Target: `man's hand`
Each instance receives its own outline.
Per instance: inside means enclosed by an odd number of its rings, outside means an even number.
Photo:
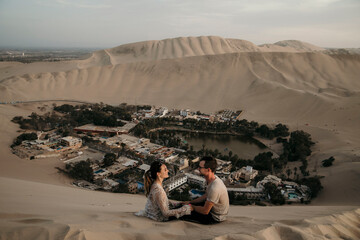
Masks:
[[[195,211],[201,214],[205,215],[209,214],[209,213],[211,209],[214,205],[214,203],[210,201],[206,201],[204,206],[195,206],[193,207],[194,211]]]
[[[193,205],[189,204],[191,211],[194,211],[194,209]]]

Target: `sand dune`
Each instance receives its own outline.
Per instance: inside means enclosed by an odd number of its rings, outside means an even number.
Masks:
[[[25,239],[29,240],[64,239],[86,239],[90,240],[101,239],[220,239],[262,239],[266,240],[279,239],[289,240],[298,239],[356,239],[360,237],[360,210],[353,207],[290,206],[278,207],[259,207],[251,206],[245,207],[231,206],[228,220],[222,224],[211,226],[202,226],[197,224],[178,221],[165,223],[155,222],[146,218],[133,216],[133,213],[143,208],[146,200],[144,196],[121,194],[114,194],[83,190],[71,187],[56,186],[42,183],[37,183],[7,178],[0,178],[0,187],[2,191],[0,210],[0,239]]]
[[[25,91],[25,89],[33,88],[39,90],[38,99],[49,99],[53,97],[57,99],[72,97],[83,101],[89,95],[73,94],[83,89],[89,91],[94,99],[102,98],[105,92],[111,91],[105,95],[115,102],[123,101],[128,98],[142,98],[144,102],[154,98],[150,91],[156,91],[166,99],[169,95],[174,96],[172,90],[176,89],[177,102],[185,105],[188,99],[198,91],[219,97],[206,99],[203,105],[220,108],[224,106],[235,107],[234,102],[245,96],[247,99],[254,91],[255,95],[260,91],[267,92],[275,90],[292,92],[296,95],[312,94],[319,99],[329,99],[339,97],[350,97],[359,95],[360,83],[352,80],[357,78],[360,62],[352,59],[338,58],[319,53],[234,53],[230,54],[189,57],[185,59],[173,59],[93,67],[81,69],[73,69],[69,71],[48,72],[20,75],[2,80],[1,85],[1,101],[32,100],[34,95],[32,91]],[[212,99],[218,103],[214,105],[207,101]],[[224,98],[227,103],[222,104],[219,98]],[[92,86],[101,86],[101,90],[94,88]],[[226,93],[227,97],[220,96]],[[184,101],[179,101],[182,97]]]
[[[11,153],[9,146],[17,134],[18,126],[10,121],[16,115],[27,116],[45,103],[0,104],[0,192],[0,239],[205,239],[359,239],[359,223],[360,183],[360,104],[360,59],[359,54],[333,50],[329,52],[307,43],[291,40],[257,46],[244,40],[215,37],[188,37],[135,43],[95,52],[89,59],[65,62],[21,64],[17,63],[0,63],[0,101],[71,100],[117,104],[124,102],[131,104],[149,104],[174,108],[189,108],[206,112],[212,112],[222,109],[244,110],[243,118],[273,125],[279,122],[287,124],[291,130],[300,129],[309,132],[316,143],[309,161],[309,171],[326,177],[321,181],[325,188],[310,206],[258,207],[231,207],[228,223],[210,227],[181,222],[159,223],[133,216],[133,212],[143,209],[146,197],[140,196],[101,193],[81,190],[69,186],[70,180],[57,172],[54,166],[62,166],[61,162],[55,159],[30,161],[18,158]],[[331,168],[321,168],[318,162],[333,155],[337,159]],[[48,101],[48,110],[52,103]]]
[[[34,73],[66,71],[76,68],[87,68],[95,66],[112,65],[133,62],[139,62],[166,59],[182,58],[196,56],[215,55],[229,53],[252,52],[303,52],[322,51],[322,48],[304,42],[293,40],[283,41],[272,44],[266,44],[258,46],[246,40],[234,39],[228,39],[216,36],[202,36],[200,37],[184,37],[154,41],[149,41],[133,43],[123,45],[109,49],[101,50],[94,52],[88,59],[82,60],[57,62],[55,63],[49,62],[25,64],[19,63],[6,63],[0,62],[0,80],[16,75],[22,75],[28,73]]]
[[[87,60],[80,66],[85,66],[90,63],[96,63],[99,65],[114,65],[122,63],[167,59],[190,57],[195,56],[216,55],[228,53],[253,52],[302,52],[323,51],[324,49],[304,42],[293,40],[283,41],[272,44],[269,44],[257,46],[249,41],[237,39],[227,39],[216,36],[202,36],[200,37],[184,37],[160,40],[161,41],[149,41],[127,44],[109,49],[97,51]]]

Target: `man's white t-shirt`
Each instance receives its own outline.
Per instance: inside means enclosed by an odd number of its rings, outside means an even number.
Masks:
[[[220,178],[215,175],[215,180],[208,185],[206,190],[207,198],[206,200],[211,202],[215,204],[214,205],[211,210],[210,212],[213,218],[217,221],[224,221],[226,218],[227,213],[228,215],[229,205],[229,201],[227,189],[223,182]]]

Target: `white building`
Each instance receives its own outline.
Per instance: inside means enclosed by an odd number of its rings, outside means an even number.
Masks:
[[[167,108],[163,107],[159,108],[161,109],[157,109],[157,112],[160,117],[162,117],[166,115],[169,111]]]
[[[207,187],[206,186],[206,182],[205,178],[201,177],[200,176],[189,173],[185,173],[185,174],[187,177],[187,181],[190,183],[199,185],[203,188]]]
[[[110,175],[110,172],[105,169],[99,169],[95,171],[94,172],[94,180],[103,179]]]
[[[233,173],[232,174],[232,178],[238,181],[238,180],[249,181],[253,179],[258,175],[258,171],[252,168],[254,167],[250,166],[245,166],[247,167],[243,167],[239,170]]]
[[[180,110],[180,115],[184,117],[187,117],[189,114],[190,110],[188,109],[184,110]]]
[[[262,188],[255,188],[251,186],[252,187],[240,188],[227,188],[228,192],[233,192],[237,195],[243,195],[247,197],[249,199],[258,199],[262,197],[265,197],[266,195]]]
[[[138,168],[146,172],[147,171],[150,169],[150,165],[147,164],[143,164],[138,167]]]
[[[75,148],[80,147],[81,147],[82,143],[82,140],[79,138],[74,137],[70,136],[65,137],[61,138],[61,142],[66,145],[66,146]]]
[[[171,155],[165,158],[164,159],[165,162],[167,163],[174,162],[178,157],[178,155]]]
[[[149,144],[150,143],[150,139],[144,138],[140,138],[139,141],[139,143],[144,144]]]
[[[102,179],[103,184],[103,188],[106,190],[110,190],[115,187],[119,185],[119,183],[111,179]]]
[[[189,159],[187,158],[181,158],[180,161],[179,170],[182,170],[188,167],[189,165]]]
[[[166,180],[166,182],[164,184],[164,188],[169,192],[178,187],[186,183],[188,178],[185,174],[180,174],[182,175],[177,175]]]
[[[136,160],[130,160],[122,164],[123,166],[128,167],[133,167],[137,165],[138,163],[138,161]]]
[[[282,182],[283,181],[279,178],[273,175],[269,175],[267,176],[262,180],[257,183],[257,188],[263,188],[266,183],[269,182],[270,182],[276,185],[277,186],[281,184]]]

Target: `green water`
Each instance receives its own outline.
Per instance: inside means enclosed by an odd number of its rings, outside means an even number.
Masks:
[[[191,146],[192,145],[196,151],[201,150],[204,143],[205,148],[214,150],[217,149],[222,154],[228,154],[231,150],[234,156],[236,153],[240,158],[247,159],[252,159],[258,154],[262,152],[267,152],[268,150],[267,148],[261,147],[254,141],[250,138],[241,136],[225,135],[219,135],[203,133],[186,133],[183,132],[176,134],[180,137],[185,141]]]

